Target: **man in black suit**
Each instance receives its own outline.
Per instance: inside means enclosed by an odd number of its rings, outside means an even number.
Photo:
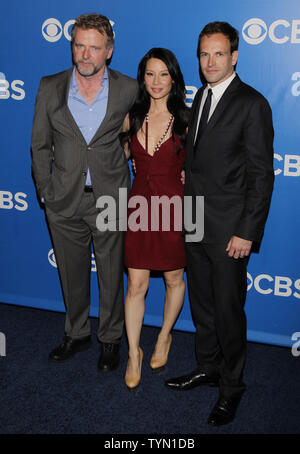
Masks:
[[[233,420],[236,410],[245,387],[243,379],[246,351],[246,319],[244,309],[247,287],[247,265],[253,242],[260,242],[269,210],[274,179],[273,164],[273,135],[272,114],[268,103],[262,95],[241,81],[235,71],[238,55],[238,33],[229,23],[215,22],[205,26],[199,37],[198,50],[201,71],[207,82],[198,92],[193,103],[187,143],[187,157],[185,167],[185,195],[194,197],[198,195],[204,196],[204,236],[200,242],[186,242],[188,287],[192,314],[196,329],[195,337],[197,369],[190,374],[166,381],[166,386],[172,389],[185,390],[204,384],[219,385],[220,390],[219,397],[208,419],[208,424],[221,425]]]
[[[124,119],[134,102],[137,92],[137,81],[107,67],[107,61],[112,57],[114,42],[114,33],[107,17],[96,14],[90,14],[77,17],[72,32],[72,49],[74,66],[66,71],[42,78],[37,96],[32,135],[32,168],[39,196],[44,202],[60,276],[66,309],[65,336],[62,343],[50,353],[49,360],[56,362],[68,361],[78,352],[87,349],[91,343],[91,330],[89,321],[91,258],[91,242],[93,244],[100,289],[99,322],[98,336],[102,349],[98,364],[99,369],[103,371],[115,370],[119,363],[119,349],[124,322],[123,257],[123,238],[124,232],[112,229],[99,229],[101,214],[96,202],[102,196],[113,197],[118,207],[119,188],[130,189],[130,175],[127,160],[119,140]]]

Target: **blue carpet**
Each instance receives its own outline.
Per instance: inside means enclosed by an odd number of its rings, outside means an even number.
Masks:
[[[235,420],[226,426],[215,428],[208,426],[206,422],[208,415],[218,396],[217,388],[201,387],[185,392],[174,392],[164,387],[164,379],[192,371],[195,367],[193,334],[175,331],[167,368],[161,375],[153,374],[149,365],[159,328],[143,326],[141,343],[144,353],[141,385],[136,393],[129,393],[123,381],[127,362],[127,345],[125,336],[122,343],[120,368],[114,372],[100,374],[97,369],[99,346],[96,338],[97,320],[92,317],[93,345],[88,351],[77,354],[75,358],[64,364],[48,363],[48,353],[62,341],[65,314],[0,303],[0,331],[6,335],[6,356],[0,356],[0,434],[179,434],[300,434],[300,357],[294,357],[288,348],[258,344],[248,342],[248,355],[245,373],[246,392],[243,397]]]

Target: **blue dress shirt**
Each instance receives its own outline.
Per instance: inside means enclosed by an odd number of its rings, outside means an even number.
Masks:
[[[107,108],[109,83],[107,67],[105,69],[102,81],[102,85],[91,104],[88,103],[78,91],[78,86],[75,74],[76,68],[74,68],[71,78],[68,99],[68,106],[72,115],[76,122],[87,144],[89,144],[103,120],[105,116]],[[88,169],[87,174],[86,185],[92,185],[89,169]]]

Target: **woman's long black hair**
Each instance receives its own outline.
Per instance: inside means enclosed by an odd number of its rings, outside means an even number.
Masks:
[[[162,61],[166,64],[170,75],[173,81],[172,88],[167,100],[167,108],[174,118],[172,133],[178,135],[183,145],[185,142],[186,130],[188,122],[190,109],[186,106],[185,101],[186,90],[182,73],[176,57],[170,50],[163,48],[151,48],[139,63],[137,78],[139,88],[137,98],[129,113],[130,121],[130,130],[120,135],[120,139],[122,144],[130,141],[132,136],[142,127],[145,117],[149,110],[150,106],[150,96],[145,88],[144,79],[147,62],[152,58],[158,59]]]

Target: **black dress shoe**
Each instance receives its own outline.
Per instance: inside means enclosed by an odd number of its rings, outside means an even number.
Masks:
[[[217,373],[208,374],[202,371],[198,368],[190,374],[176,378],[170,379],[165,382],[166,387],[176,390],[188,390],[196,387],[202,385],[217,386],[219,382],[219,374]]]
[[[98,369],[105,372],[112,371],[118,368],[120,359],[120,353],[119,355],[120,346],[119,344],[111,343],[102,343],[102,350],[98,363]]]
[[[84,338],[78,339],[73,339],[69,336],[65,336],[62,343],[55,349],[51,352],[48,359],[53,362],[63,362],[67,361],[73,357],[74,357],[76,353],[86,350],[91,346],[91,335]]]
[[[234,419],[237,408],[241,399],[241,394],[233,397],[225,397],[221,395],[218,400],[213,409],[208,419],[208,424],[215,426],[219,426],[224,425],[230,422]]]

